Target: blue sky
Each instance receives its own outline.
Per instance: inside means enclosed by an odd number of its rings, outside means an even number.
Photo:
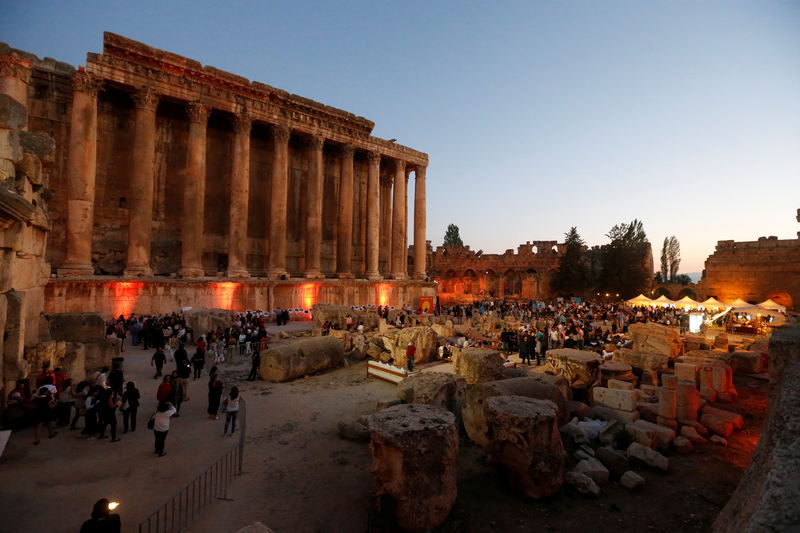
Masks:
[[[353,1],[331,2],[76,2],[7,0],[0,5],[1,39],[14,47],[74,64],[84,64],[87,52],[102,52],[102,31],[108,30],[355,113],[376,122],[374,133],[428,153],[428,238],[440,246],[448,222],[458,224],[465,243],[488,252],[501,252],[527,240],[560,240],[573,224],[590,245],[606,243],[605,233],[617,222],[642,219],[657,260],[663,237],[675,234],[682,244],[682,272],[699,271],[719,239],[754,240],[763,235],[797,238],[796,209],[800,207],[800,2],[753,1],[661,2],[421,2]]]

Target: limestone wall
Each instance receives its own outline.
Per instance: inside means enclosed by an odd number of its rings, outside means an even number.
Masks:
[[[800,477],[797,473],[800,466],[800,447],[797,440],[800,433],[800,411],[796,408],[800,402],[800,327],[796,326],[791,329],[782,329],[775,333],[770,341],[769,353],[770,369],[770,382],[767,419],[763,431],[748,467],[735,492],[714,523],[713,532],[718,533],[786,532],[800,531],[800,513],[796,504],[800,499]]]
[[[419,296],[436,296],[435,284],[415,281],[372,282],[364,280],[326,280],[250,281],[246,282],[170,280],[132,281],[108,279],[70,280],[51,279],[46,286],[44,308],[47,313],[77,312],[90,309],[106,316],[128,315],[134,313],[142,315],[172,312],[183,307],[200,307],[230,309],[240,311],[247,309],[301,308],[310,309],[315,303],[328,303],[338,305],[392,305],[398,307],[408,304],[416,308]]]

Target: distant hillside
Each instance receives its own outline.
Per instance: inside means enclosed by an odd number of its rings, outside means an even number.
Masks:
[[[702,276],[702,272],[690,272],[692,273],[687,273],[685,274],[689,276],[693,283],[695,283],[699,282]]]

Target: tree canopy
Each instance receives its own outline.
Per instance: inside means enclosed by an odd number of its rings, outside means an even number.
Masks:
[[[571,227],[569,232],[565,233],[565,252],[560,256],[558,270],[551,279],[551,287],[560,295],[583,294],[591,285],[591,271],[584,253],[584,242],[578,233],[576,227]]]
[[[444,246],[452,246],[463,247],[464,245],[459,233],[459,228],[454,224],[449,224],[446,231],[444,238]]]
[[[652,275],[652,271],[648,269],[647,255],[651,253],[650,244],[648,240],[641,221],[635,219],[629,223],[621,223],[613,226],[606,236],[610,239],[610,243],[601,248],[601,268],[596,286],[604,292],[618,294],[625,299],[647,290]]]
[[[658,279],[659,282],[675,282],[681,260],[680,257],[680,245],[678,240],[675,236],[665,237],[662,248],[660,263],[660,276]]]

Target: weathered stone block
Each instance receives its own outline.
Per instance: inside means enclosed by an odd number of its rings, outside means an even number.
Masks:
[[[98,313],[53,313],[53,314],[44,315],[48,323],[51,339],[71,342],[94,343],[106,341],[105,330],[105,324],[102,315]]]
[[[0,128],[3,128],[16,130],[27,126],[28,118],[27,110],[24,105],[18,102],[13,98],[4,94],[0,94]]]
[[[688,381],[697,384],[697,375],[698,369],[696,365],[687,363],[683,363],[675,362],[674,367],[674,372],[676,376],[679,381]]]
[[[645,479],[638,474],[632,471],[627,471],[620,477],[620,484],[624,487],[630,490],[634,490],[642,488],[645,484]]]
[[[629,326],[628,331],[628,335],[633,341],[633,350],[641,353],[656,354],[666,356],[669,361],[673,360],[683,354],[683,344],[679,335],[677,329],[651,323],[637,323]]]
[[[399,383],[397,389],[397,395],[404,403],[418,403],[445,408],[456,416],[457,420],[461,419],[462,409],[465,401],[466,383],[464,378],[451,374],[439,372],[427,372],[410,376]]]
[[[583,351],[566,348],[547,351],[548,370],[557,375],[563,376],[569,383],[571,387],[580,388],[588,387],[595,383],[600,377],[600,365],[603,359],[593,352]]]
[[[343,362],[344,354],[342,343],[337,339],[329,337],[315,337],[293,340],[277,346],[270,347],[266,352],[261,354],[260,374],[263,380],[279,382],[286,381],[339,366]]]
[[[570,471],[565,474],[564,481],[582,494],[598,497],[600,493],[600,487],[589,477],[581,472]]]
[[[634,384],[630,382],[614,379],[610,379],[607,384],[609,389],[630,390],[634,390]]]
[[[503,359],[499,352],[490,349],[478,348],[469,348],[465,349],[458,349],[452,350],[452,356],[453,366],[455,373],[465,378],[468,384],[474,384],[487,381],[491,381],[502,379],[505,374],[503,364]]]
[[[490,398],[496,396],[519,396],[552,401],[556,408],[558,423],[559,427],[568,420],[568,410],[567,405],[559,388],[552,384],[543,382],[533,377],[519,377],[476,384],[468,386],[466,393],[466,400],[463,412],[464,427],[471,440],[481,446],[487,446],[489,442],[486,402]]]
[[[632,412],[636,409],[638,394],[633,390],[614,389],[599,387],[594,387],[592,390],[594,402],[601,405],[615,409]]]
[[[457,496],[457,472],[458,436],[454,415],[444,409],[420,404],[401,404],[366,417],[371,437],[370,448],[373,460],[372,472],[376,482],[376,498],[380,501],[386,496],[394,501],[394,521],[402,528],[413,531],[423,531],[440,526],[446,519]]]
[[[634,441],[652,449],[668,449],[670,444],[675,437],[675,432],[669,428],[643,420],[638,420],[625,424],[626,431],[632,436]]]
[[[693,382],[685,381],[679,381],[676,395],[677,409],[676,417],[679,422],[684,421],[693,421],[697,419],[700,408],[700,394]]]
[[[732,434],[733,428],[733,424],[729,419],[717,416],[713,414],[702,414],[700,417],[700,422],[713,433],[727,438]]]
[[[557,425],[557,413],[555,404],[548,400],[541,400],[520,396],[497,396],[487,399],[487,422],[491,439],[488,447],[490,460],[499,465],[508,475],[508,480],[512,488],[531,498],[539,498],[551,495],[561,489],[564,479],[566,457]]]
[[[609,471],[599,460],[591,457],[581,460],[571,471],[581,473],[591,478],[596,484],[601,485],[607,484],[609,479]]]
[[[667,471],[669,467],[669,462],[667,458],[658,452],[637,442],[635,442],[630,444],[627,450],[627,454],[628,458],[631,462],[648,466],[658,470]]]
[[[709,405],[704,405],[702,409],[702,414],[710,414],[726,420],[730,421],[735,429],[742,429],[744,425],[743,417],[740,414],[716,408]]]
[[[676,390],[664,387],[660,387],[658,390],[658,416],[669,419],[675,420],[677,416]]]
[[[704,444],[708,442],[707,440],[698,433],[695,427],[686,425],[682,425],[680,429],[680,436],[687,438],[695,444]]]
[[[188,326],[193,330],[196,338],[218,328],[228,328],[235,321],[235,312],[231,310],[214,308],[194,307],[192,309],[186,310],[183,313]]]
[[[608,470],[611,474],[618,477],[624,474],[624,472],[628,470],[629,464],[627,457],[624,453],[607,447],[601,447],[596,450],[596,457]]]
[[[614,361],[622,362],[643,371],[655,371],[660,372],[667,369],[669,360],[668,356],[662,354],[641,352],[626,348],[618,348],[614,353]],[[548,357],[551,352],[547,351]]]
[[[673,445],[675,449],[678,453],[684,454],[688,454],[694,452],[694,448],[693,444],[691,440],[687,438],[682,436],[677,436],[673,441]]]

